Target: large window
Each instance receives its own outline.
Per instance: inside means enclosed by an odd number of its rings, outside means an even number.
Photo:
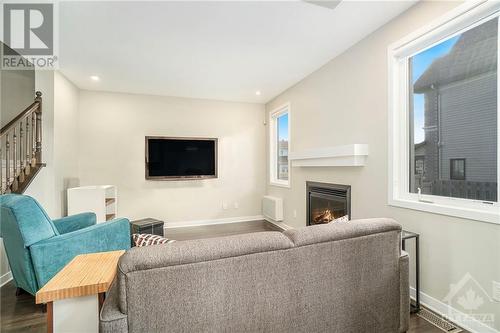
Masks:
[[[270,117],[270,183],[274,185],[283,186],[289,186],[290,168],[290,164],[288,158],[288,153],[290,146],[290,124],[289,119],[290,109],[288,104],[287,104],[271,112]]]
[[[465,4],[436,23],[389,47],[391,125],[390,136],[391,144],[390,203],[394,205],[486,221],[500,223],[498,200],[498,86],[497,65],[499,60],[498,51],[498,12],[500,6],[497,2],[475,5]]]

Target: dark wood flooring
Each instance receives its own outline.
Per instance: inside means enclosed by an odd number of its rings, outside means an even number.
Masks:
[[[181,240],[208,238],[219,237],[239,234],[256,232],[280,230],[272,224],[266,221],[252,221],[250,222],[244,222],[228,224],[218,224],[192,227],[170,228],[165,229],[165,237],[170,239]]]
[[[41,333],[46,331],[46,314],[43,306],[35,304],[34,297],[28,294],[15,297],[15,287],[12,281],[11,281],[0,288],[0,332],[10,333],[31,332]],[[277,228],[265,221],[240,222],[239,223],[204,226],[173,228],[166,229],[165,237],[178,240],[196,239],[203,238],[224,236],[245,233],[275,230]],[[428,322],[413,314],[410,321],[410,333],[442,333],[442,331]]]

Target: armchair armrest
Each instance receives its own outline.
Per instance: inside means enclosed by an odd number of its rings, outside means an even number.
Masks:
[[[400,284],[400,327],[399,331],[404,332],[408,331],[409,327],[410,313],[410,303],[409,280],[409,256],[407,252],[402,251],[399,260]]]
[[[129,220],[124,218],[119,218],[108,222],[96,224],[89,227],[70,232],[47,239],[33,244],[29,248],[38,284],[40,288],[44,285],[70,261],[77,255],[81,254],[119,250],[126,250],[130,248],[130,233]]]
[[[69,216],[58,219],[53,220],[53,222],[60,234],[63,234],[74,231],[91,226],[96,224],[96,213],[82,213]]]

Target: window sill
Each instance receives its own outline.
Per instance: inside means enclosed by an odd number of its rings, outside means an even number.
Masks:
[[[285,188],[291,188],[291,187],[289,182],[280,182],[273,181],[269,182],[269,185],[272,186],[280,187]]]
[[[500,209],[496,204],[482,209],[468,208],[457,206],[448,205],[440,203],[431,203],[418,201],[410,199],[394,198],[389,200],[389,206],[411,209],[435,214],[451,216],[461,218],[496,224],[500,224]]]

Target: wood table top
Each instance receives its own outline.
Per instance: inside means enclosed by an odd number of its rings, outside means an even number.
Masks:
[[[116,274],[118,261],[125,252],[123,249],[117,251],[103,252],[78,255],[72,260],[45,285],[36,293],[36,302],[37,304],[50,302],[67,298],[86,296],[106,292],[109,288]]]

